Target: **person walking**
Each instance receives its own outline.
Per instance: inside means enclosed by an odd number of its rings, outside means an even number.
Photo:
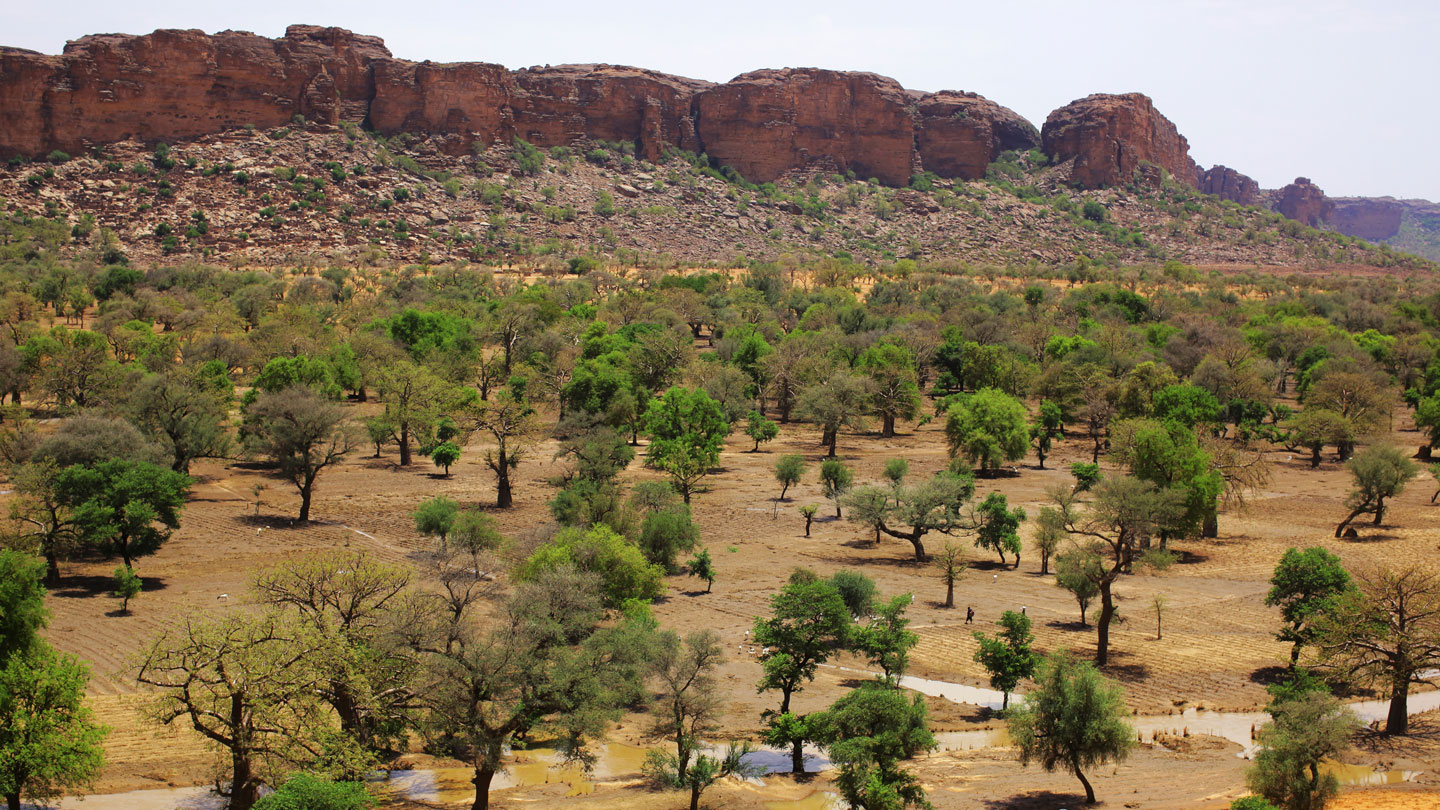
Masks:
[[[968,625],[973,623],[973,619],[975,614],[972,606],[967,606],[967,610],[965,622]]]

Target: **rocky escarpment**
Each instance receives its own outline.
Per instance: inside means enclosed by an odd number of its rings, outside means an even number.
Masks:
[[[1081,188],[1098,188],[1129,183],[1145,163],[1167,172],[1177,181],[1191,187],[1197,186],[1198,169],[1188,153],[1188,143],[1173,124],[1155,108],[1151,99],[1139,92],[1119,95],[1095,94],[1073,102],[1052,112],[1042,127],[1043,148],[1052,163],[1072,163],[1071,180]]]
[[[1318,227],[1327,222],[1334,205],[1325,195],[1322,189],[1312,183],[1308,178],[1298,177],[1295,181],[1277,192],[1272,206],[1275,211],[1290,219],[1303,223],[1312,227]]]
[[[252,125],[263,128],[287,124],[297,115],[314,122],[363,124],[385,134],[404,132],[434,136],[444,152],[457,155],[520,137],[545,148],[596,140],[634,142],[641,156],[654,161],[669,147],[707,153],[759,183],[793,170],[816,166],[903,185],[919,169],[951,177],[975,178],[1002,150],[1031,148],[1039,142],[1033,126],[1011,111],[973,94],[951,93],[911,94],[893,80],[872,74],[803,69],[755,71],[720,85],[630,67],[579,65],[511,70],[495,64],[410,62],[393,58],[380,39],[333,28],[291,26],[279,40],[231,30],[211,36],[194,30],[161,30],[145,36],[99,35],[72,42],[57,56],[0,48],[0,154],[42,155],[57,149],[73,153],[120,140],[175,141]]]
[[[1399,234],[1405,207],[1394,198],[1333,198],[1333,208],[1327,224],[1342,233],[1372,241],[1381,241]]]
[[[1200,174],[1197,188],[1203,193],[1212,194],[1224,199],[1246,206],[1259,205],[1262,200],[1261,190],[1257,181],[1231,168],[1221,165],[1216,165]]]

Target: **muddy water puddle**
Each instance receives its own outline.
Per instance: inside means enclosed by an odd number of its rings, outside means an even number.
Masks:
[[[766,810],[840,810],[846,806],[839,795],[828,791],[816,791],[798,800],[771,801],[764,804]]]

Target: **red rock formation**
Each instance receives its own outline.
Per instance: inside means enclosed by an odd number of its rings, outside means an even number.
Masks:
[[[454,134],[460,137],[448,151],[459,152],[468,149],[473,141],[480,140],[484,146],[513,134],[513,119],[509,104],[512,94],[512,76],[504,66],[484,63],[416,63],[384,58],[373,63],[375,94],[370,106],[369,126],[386,135],[407,132],[415,134]]]
[[[596,139],[635,142],[643,158],[658,159],[668,145],[701,152],[757,181],[773,180],[788,171],[814,165],[903,185],[920,168],[948,176],[977,178],[1001,151],[1035,146],[1035,128],[1011,111],[973,94],[949,92],[925,95],[907,92],[892,80],[871,74],[809,69],[761,70],[718,85],[627,67],[580,65],[513,71],[487,63],[415,63],[392,58],[380,39],[333,28],[291,26],[280,40],[229,31],[210,36],[196,30],[162,30],[146,36],[98,35],[71,42],[59,57],[0,47],[0,154],[40,155],[57,148],[72,152],[118,140],[171,141],[215,133],[247,124],[273,128],[299,115],[320,123],[361,122],[387,135],[405,131],[436,136],[437,147],[453,154],[520,136],[545,147]]]
[[[1006,150],[1030,149],[1039,145],[1039,136],[1033,125],[1011,110],[973,93],[943,91],[918,98],[917,146],[923,169],[947,177],[974,179],[983,177],[987,166]]]
[[[1255,180],[1226,166],[1216,165],[1203,172],[1199,179],[1198,189],[1203,193],[1215,195],[1227,200],[1246,206],[1258,205],[1261,200],[1260,188]]]
[[[1143,94],[1129,93],[1121,95],[1095,94],[1073,102],[1050,113],[1042,129],[1043,148],[1053,164],[1074,160],[1071,179],[1079,187],[1090,188],[1129,183],[1142,162],[1151,163],[1166,171],[1179,182],[1192,186],[1197,184],[1198,169],[1188,154],[1188,143],[1171,122],[1156,110],[1151,100]]]
[[[1273,209],[1287,218],[1301,222],[1312,227],[1318,227],[1327,220],[1334,204],[1327,199],[1323,191],[1307,178],[1299,177],[1291,184],[1280,190],[1273,204]]]
[[[1333,198],[1333,208],[1326,223],[1341,233],[1371,241],[1379,241],[1391,238],[1399,233],[1404,207],[1398,200],[1387,198]]]
[[[518,93],[513,102],[517,134],[534,143],[548,146],[569,144],[581,140],[635,141],[642,157],[656,161],[668,145],[699,152],[691,108],[692,96],[713,84],[637,68],[605,65],[570,65],[537,69],[522,69],[514,73]]]
[[[844,73],[817,68],[752,71],[696,95],[697,132],[707,154],[721,164],[732,166],[751,182],[771,182],[786,172],[822,160],[837,171],[852,171],[861,178],[874,177],[889,185],[907,184],[915,168],[914,124],[907,109],[910,99],[896,81],[870,73]]]
[[[319,121],[362,120],[372,94],[369,62],[389,55],[381,40],[336,29],[292,25],[284,38],[273,40],[245,32],[226,31],[212,36],[193,30],[161,30],[145,36],[95,35],[69,43],[60,57],[8,49],[0,53],[0,153],[40,154],[56,148],[77,152],[88,146],[132,138],[148,141],[187,138],[248,124],[265,127],[283,124],[297,114]]]

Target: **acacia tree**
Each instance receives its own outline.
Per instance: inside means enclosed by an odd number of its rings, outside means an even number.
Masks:
[[[905,347],[891,342],[871,347],[860,355],[855,367],[869,378],[871,385],[871,408],[873,413],[881,418],[882,426],[881,437],[889,438],[895,436],[895,424],[898,419],[913,419],[918,412],[921,403],[913,354]]]
[[[1388,568],[1357,576],[1356,588],[1341,594],[1313,626],[1317,665],[1380,687],[1390,700],[1384,733],[1391,736],[1408,734],[1408,696],[1410,685],[1427,683],[1435,679],[1436,668],[1440,666],[1440,575],[1419,566],[1400,570]]]
[[[837,450],[839,433],[842,429],[863,430],[867,425],[866,415],[870,407],[872,388],[870,379],[841,368],[806,388],[800,395],[796,406],[800,416],[819,425],[822,431],[821,443],[827,447],[827,458],[835,458]]]
[[[876,495],[894,499],[893,504],[883,508],[852,512],[852,519],[872,525],[879,532],[911,543],[917,563],[926,560],[924,537],[932,531],[949,535],[961,530],[974,530],[976,523],[961,512],[974,493],[974,479],[970,476],[943,470],[923,483],[895,488],[874,488]]]
[[[193,729],[228,754],[230,779],[228,790],[231,810],[249,810],[256,802],[267,771],[301,764],[322,751],[312,733],[324,727],[316,688],[322,680],[304,627],[273,612],[264,614],[230,614],[218,620],[189,620],[160,634],[145,650],[136,680],[160,690],[148,712],[155,721],[167,725],[178,720],[187,720]]]
[[[988,549],[997,553],[1003,566],[1007,550],[1015,555],[1014,567],[1018,569],[1021,551],[1021,540],[1018,533],[1019,524],[1027,518],[1023,508],[1009,509],[1006,495],[992,491],[976,509],[973,523],[976,534],[975,547]]]
[[[789,488],[800,481],[804,474],[805,468],[804,456],[798,454],[786,454],[777,459],[773,469],[776,480],[782,485],[782,491],[777,500],[784,501]]]
[[[648,732],[653,738],[667,740],[675,745],[675,753],[652,751],[647,760],[647,769],[663,781],[675,785],[686,785],[692,757],[706,734],[719,728],[722,704],[716,689],[714,671],[724,659],[719,635],[709,629],[687,635],[683,641],[672,631],[657,636],[649,665],[649,673],[659,686],[659,697],[651,706],[652,722]]]
[[[1173,525],[1184,508],[1183,495],[1174,489],[1159,489],[1149,482],[1126,476],[1111,476],[1102,480],[1095,488],[1096,499],[1083,513],[1074,494],[1058,489],[1050,492],[1066,531],[1082,544],[1082,549],[1102,560],[1102,565],[1081,569],[1093,578],[1101,599],[1101,612],[1097,624],[1096,665],[1105,666],[1108,661],[1109,627],[1115,613],[1112,586],[1119,577],[1132,569],[1145,540],[1166,526]]]
[[[1128,713],[1120,686],[1102,675],[1090,664],[1074,660],[1064,651],[1053,654],[1039,664],[1035,679],[1037,686],[1007,718],[1010,735],[1019,749],[1022,766],[1037,761],[1047,772],[1062,768],[1073,773],[1085,789],[1087,803],[1095,803],[1095,792],[1083,771],[1109,761],[1122,762],[1135,744],[1135,731],[1122,719]]]
[[[254,426],[247,439],[252,450],[269,457],[300,492],[301,504],[297,521],[308,522],[315,481],[325,469],[340,462],[353,449],[344,416],[337,405],[322,398],[308,387],[294,386],[273,393],[262,393],[249,410]]]
[[[471,810],[487,810],[493,776],[501,769],[504,751],[519,735],[541,732],[554,735],[557,749],[568,759],[583,759],[588,741],[602,735],[622,707],[639,700],[647,632],[632,620],[604,630],[598,577],[568,568],[542,573],[519,587],[494,611],[483,604],[490,590],[479,567],[464,566],[444,572],[445,592],[419,601],[414,619],[399,624],[400,641],[421,657],[416,692],[427,725],[450,752],[470,764],[476,791]]]
[[[514,504],[510,475],[537,441],[540,434],[539,422],[532,407],[510,389],[502,389],[489,400],[477,403],[469,416],[475,429],[489,434],[496,445],[485,453],[485,463],[496,475],[496,508],[508,508]]]
[[[666,472],[687,506],[699,483],[718,462],[725,438],[730,433],[730,426],[719,405],[702,390],[673,386],[660,398],[651,402],[645,411],[645,428],[651,439],[647,463]]]
[[[231,400],[231,386],[222,369],[218,379],[193,372],[187,376],[173,371],[149,375],[142,380],[127,402],[130,417],[140,429],[167,448],[171,457],[171,470],[187,474],[193,459],[222,457],[231,451],[231,439],[226,427]]]
[[[946,585],[946,596],[944,607],[949,608],[954,608],[954,592],[956,583],[962,578],[967,565],[962,551],[959,546],[947,541],[939,553],[934,556],[933,561],[941,581]]]
[[[766,741],[778,745],[789,745],[792,750],[792,773],[805,773],[803,746],[813,731],[803,717],[790,713],[792,695],[803,690],[805,683],[813,679],[816,671],[847,638],[850,626],[850,613],[839,593],[832,584],[823,581],[789,583],[771,598],[771,617],[757,619],[753,629],[754,642],[767,650],[760,658],[763,673],[757,692],[780,691],[781,701],[778,710],[767,710],[764,715],[770,726]]]
[[[36,550],[46,561],[46,583],[51,586],[58,585],[60,576],[59,561],[68,557],[79,545],[81,534],[72,509],[55,486],[59,469],[50,461],[40,461],[19,466],[12,471],[12,480],[19,497],[11,502],[10,517],[18,524],[29,529],[20,531],[20,538],[27,546]]]
[[[1348,465],[1354,479],[1355,485],[1345,503],[1352,510],[1335,530],[1335,538],[1342,537],[1345,529],[1359,514],[1374,513],[1373,524],[1378,526],[1382,522],[1385,509],[1385,500],[1399,494],[1408,482],[1418,474],[1419,468],[1397,448],[1389,445],[1373,445],[1355,456]]]
[[[1297,664],[1302,648],[1313,640],[1315,621],[1334,607],[1336,600],[1355,586],[1337,555],[1321,547],[1303,549],[1290,548],[1284,553],[1275,568],[1270,582],[1272,586],[1265,599],[1265,605],[1280,607],[1282,619],[1288,624],[1277,633],[1277,640],[1293,643],[1290,658],[1292,668]]]

